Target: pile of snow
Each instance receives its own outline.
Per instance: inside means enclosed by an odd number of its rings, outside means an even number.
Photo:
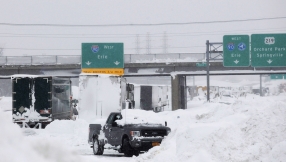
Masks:
[[[11,113],[11,114],[12,116],[12,112],[11,112],[12,108],[12,97],[0,97],[0,111],[10,111]]]
[[[11,123],[11,116],[7,115],[7,114],[0,110],[0,128],[1,132],[0,137],[0,153],[1,161],[18,162],[40,162],[38,161],[45,162],[77,162],[81,160],[81,156],[77,155],[76,151],[71,149],[58,140],[52,140],[49,138],[43,138],[35,136],[35,131],[31,129],[21,129],[18,125]],[[25,138],[24,134],[29,135],[27,136],[34,136],[30,138]]]
[[[162,118],[168,121],[168,123],[172,130],[168,137],[163,141],[160,147],[152,148],[149,152],[138,157],[137,161],[187,161],[206,161],[210,162],[231,161],[284,161],[286,157],[286,94],[281,94],[280,96],[262,97],[255,95],[249,95],[244,98],[237,99],[243,101],[229,105],[217,103],[205,103],[191,108],[187,110],[180,110],[173,112],[166,112],[160,113]]]
[[[70,147],[72,149],[77,151],[77,153],[83,155],[88,153],[92,153],[92,150],[88,144],[87,141],[89,130],[89,124],[85,120],[77,119],[76,121],[70,120],[56,120],[49,124],[44,131],[40,132],[38,132],[38,136],[41,137],[53,138],[53,139],[62,141],[62,143],[66,146]]]

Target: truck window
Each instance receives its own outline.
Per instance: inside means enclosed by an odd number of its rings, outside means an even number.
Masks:
[[[123,119],[121,118],[123,117],[119,114],[117,114],[114,121],[117,120]]]
[[[106,124],[107,123],[108,124],[112,124],[114,116],[115,116],[115,114],[111,114],[107,120]]]
[[[62,100],[69,100],[70,94],[70,85],[54,85],[53,88],[54,92],[54,96]]]
[[[117,120],[123,119],[121,118],[123,117],[119,114],[112,114],[112,116],[111,114],[107,120],[107,124],[111,124],[112,126],[112,122],[113,123]]]
[[[112,121],[112,125],[111,123],[112,127],[117,127],[118,126],[116,122],[114,121],[122,119],[122,116],[119,114],[118,114],[114,116]]]

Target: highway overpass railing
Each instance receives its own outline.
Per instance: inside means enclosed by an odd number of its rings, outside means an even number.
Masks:
[[[0,66],[7,65],[60,65],[77,64],[81,64],[81,56],[69,55],[35,55],[33,56],[0,56]],[[165,62],[195,62],[205,60],[205,53],[174,53],[170,54],[125,54],[124,57],[124,62],[127,63],[149,63],[156,62],[160,63]]]

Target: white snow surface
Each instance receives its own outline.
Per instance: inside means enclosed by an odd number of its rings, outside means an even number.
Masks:
[[[138,109],[125,109],[121,111],[122,117],[122,119],[120,120],[116,120],[117,124],[122,125],[122,126],[128,124],[137,124],[148,125],[152,125],[156,124],[156,125],[160,124],[163,125],[164,123],[163,118],[160,117],[159,114],[155,113],[152,111],[146,111]]]
[[[209,103],[199,96],[193,100],[188,102],[188,110],[168,111],[157,113],[140,110],[129,110],[125,112],[127,116],[126,121],[130,123],[135,123],[142,120],[167,122],[172,131],[163,141],[160,146],[155,147],[137,157],[127,158],[113,150],[105,150],[104,156],[95,156],[87,143],[88,129],[89,121],[80,116],[78,120],[74,121],[66,120],[57,120],[53,122],[44,129],[22,129],[12,123],[11,106],[11,97],[1,97],[0,104],[0,161],[20,162],[69,162],[112,161],[123,162],[127,161],[142,162],[146,161],[155,162],[171,162],[175,161],[188,162],[251,162],[281,162],[286,161],[286,92],[276,95],[261,97],[257,95],[248,94],[247,96],[235,98],[231,104],[224,104],[215,99]],[[107,118],[97,120],[100,124]]]

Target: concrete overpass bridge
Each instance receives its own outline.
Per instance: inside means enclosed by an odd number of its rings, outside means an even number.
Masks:
[[[163,77],[167,77],[169,79],[172,90],[172,108],[173,110],[186,108],[186,76],[206,76],[205,58],[205,54],[178,54],[171,54],[133,55],[125,55],[125,77],[146,77],[149,79],[152,77],[160,77],[159,80]],[[64,76],[77,78],[81,71],[81,56],[44,56],[4,56],[0,57],[0,81],[1,79],[0,85],[5,82],[9,83],[9,76],[16,74],[28,74],[41,75]],[[217,57],[218,59],[211,61],[209,68],[210,72],[209,75],[260,75],[260,76],[268,74],[286,74],[286,67],[264,68],[242,67],[223,67],[222,58]],[[175,77],[172,72],[177,72]],[[2,84],[6,88],[10,88]]]
[[[173,53],[171,54],[124,54],[125,70],[125,74],[127,75],[139,73],[147,73],[145,72],[158,74],[176,72],[206,71],[205,62],[205,53]],[[0,76],[19,74],[49,75],[77,75],[81,73],[81,56],[70,56],[58,55],[52,56],[41,55],[37,56],[1,56],[0,59]],[[223,67],[222,56],[218,55],[218,57],[210,62],[210,71],[218,71],[241,70],[286,70],[286,67],[264,68],[242,67]]]

